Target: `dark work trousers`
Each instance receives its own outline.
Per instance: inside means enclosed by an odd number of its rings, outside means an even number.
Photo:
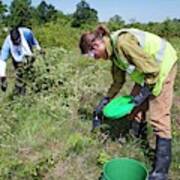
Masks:
[[[26,56],[26,58],[25,56],[22,62],[16,62],[13,58],[13,63],[15,70],[15,76],[16,76],[14,92],[15,95],[25,95],[26,91],[27,82],[30,82],[34,80],[34,71],[33,64],[35,60],[35,57],[30,57]]]

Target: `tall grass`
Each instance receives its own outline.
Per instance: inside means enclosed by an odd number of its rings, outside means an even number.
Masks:
[[[97,62],[80,56],[77,50],[70,51],[63,48],[46,48],[46,56],[42,57],[38,55],[35,64],[34,81],[27,80],[27,95],[20,97],[12,97],[12,90],[14,83],[14,79],[8,78],[9,88],[6,93],[0,93],[0,179],[28,179],[37,179],[90,180],[98,179],[102,170],[102,165],[107,159],[119,156],[128,156],[144,162],[149,169],[151,163],[144,155],[139,143],[135,140],[130,139],[123,142],[119,142],[119,137],[108,138],[101,134],[93,134],[90,132],[91,126],[92,112],[94,107],[102,96],[105,94],[112,80],[110,73],[110,62],[101,61]],[[180,123],[179,125],[180,108],[179,95],[180,91],[177,85],[179,82],[179,77],[176,82],[176,100],[173,109],[173,133],[174,137],[173,142],[173,161],[170,174],[172,180],[178,180],[180,167],[179,141],[180,135],[179,131]],[[129,94],[129,84],[122,89],[122,94]],[[14,73],[10,63],[8,65],[8,73],[11,77]],[[121,126],[121,120],[118,124]],[[122,132],[119,130],[119,136]],[[179,43],[176,48],[180,47]]]

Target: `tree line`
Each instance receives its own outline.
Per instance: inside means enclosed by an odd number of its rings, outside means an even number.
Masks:
[[[9,6],[6,5],[0,0],[0,26],[7,27],[22,26],[26,26],[30,27],[38,25],[42,25],[51,22],[58,23],[56,22],[67,24],[73,28],[80,28],[93,27],[99,23],[98,12],[95,8],[91,8],[90,4],[83,0],[82,0],[76,5],[76,9],[74,13],[70,14],[65,14],[61,11],[56,9],[56,7],[51,4],[49,4],[45,1],[41,1],[36,7],[32,6],[31,0],[13,0]],[[142,23],[138,22],[134,19],[131,19],[130,23],[126,23],[120,15],[115,15],[106,22],[104,22],[111,30],[115,30],[126,27],[133,27],[142,29],[150,31],[165,37],[180,36],[180,19],[167,19],[162,22],[154,22]]]

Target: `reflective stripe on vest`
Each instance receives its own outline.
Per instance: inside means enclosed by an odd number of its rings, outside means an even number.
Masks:
[[[158,96],[162,90],[163,84],[173,66],[177,61],[177,54],[175,50],[171,44],[167,41],[163,39],[158,36],[148,32],[143,31],[136,29],[133,28],[129,29],[122,29],[118,31],[112,33],[110,38],[112,43],[114,55],[111,57],[114,57],[113,60],[117,67],[118,67],[124,71],[126,71],[136,83],[141,84],[143,83],[145,75],[139,71],[137,69],[134,65],[130,64],[126,58],[122,58],[119,54],[117,50],[117,41],[120,34],[123,33],[129,32],[130,33],[136,37],[138,41],[140,46],[144,51],[146,53],[150,56],[151,56],[152,61],[154,59],[158,64],[159,62],[160,70],[157,79],[152,91],[153,95]]]
[[[143,47],[145,46],[145,39],[146,35],[144,31],[142,31],[135,29],[129,29],[131,30],[126,30],[128,31],[134,35],[136,36],[134,37],[137,37],[139,42],[142,48]]]
[[[143,31],[133,28],[129,28],[131,29],[122,29],[118,31],[115,32],[115,36],[117,36],[124,32],[128,32],[134,35],[138,40],[138,43],[139,41],[141,47],[144,48],[145,46],[146,37],[146,33],[147,32]],[[160,37],[160,41],[159,44],[160,42],[159,50],[156,52],[155,57],[157,62],[160,63],[162,62],[165,52],[167,44],[166,40],[165,40],[161,38]]]
[[[158,51],[156,52],[155,57],[158,63],[161,63],[163,59],[165,52],[167,44],[166,40],[165,40],[161,38],[160,39],[160,46]],[[142,48],[144,48],[145,44],[145,42],[146,32],[136,29],[128,29],[130,30],[126,30],[131,33],[136,36]]]
[[[161,63],[165,53],[166,45],[167,47],[167,42],[163,39],[161,39],[160,45],[160,49],[159,50],[156,54],[156,56],[155,56],[158,63]]]
[[[130,75],[136,70],[136,67],[133,65],[128,63],[127,60],[121,57],[121,61],[122,62],[118,61],[119,62],[115,61],[115,64],[121,68],[121,69],[125,71]],[[131,29],[132,32],[133,30],[133,34],[137,37],[139,42],[142,48],[143,46],[144,48],[145,40],[145,33],[142,31],[134,29]],[[112,40],[113,45],[115,48],[116,41],[118,36],[120,33],[129,31],[129,29],[124,29],[114,32],[113,33],[114,37],[117,37],[115,38],[110,39]],[[119,56],[116,54],[118,54],[115,49],[114,47],[115,53],[115,56]]]

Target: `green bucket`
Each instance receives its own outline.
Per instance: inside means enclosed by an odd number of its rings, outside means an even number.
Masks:
[[[126,158],[119,158],[108,161],[104,166],[103,171],[103,175],[102,180],[147,180],[148,176],[148,172],[146,168],[139,162],[137,160]]]
[[[127,115],[130,114],[135,106],[135,104],[133,102],[133,97],[131,96],[121,96],[116,98],[115,98],[109,103],[104,107],[103,112],[104,116],[111,119],[117,119],[122,118],[122,117]]]

